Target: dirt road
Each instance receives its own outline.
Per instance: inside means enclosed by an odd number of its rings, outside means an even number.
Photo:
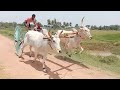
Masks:
[[[33,59],[33,57],[29,58],[31,57],[28,56],[29,52],[28,48],[25,49],[26,54],[23,56],[25,61],[24,62],[20,62],[21,59],[16,56],[14,52],[15,52],[14,50],[13,41],[1,35],[0,36],[0,65],[1,65],[6,68],[4,68],[5,73],[8,74],[10,79],[110,79],[119,78],[104,72],[100,70],[95,70],[97,69],[90,68],[86,66],[81,63],[80,64],[74,63],[68,60],[63,60],[62,57],[56,57],[53,55],[48,55],[47,58],[46,62],[48,73],[44,73],[42,70],[42,66],[41,59],[33,63],[31,62]]]

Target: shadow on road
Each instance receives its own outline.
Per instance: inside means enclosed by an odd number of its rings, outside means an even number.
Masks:
[[[89,68],[80,62],[75,61],[70,58],[64,56],[60,56],[56,55],[57,56],[53,56],[56,58],[63,61],[71,63],[70,65],[66,66],[64,66],[60,64],[49,59],[47,59],[47,61],[61,67],[61,68],[54,71],[50,71],[52,70],[47,66],[46,67],[47,71],[46,75],[49,75],[49,79],[53,78],[54,79],[60,79],[59,74],[56,72],[64,69],[66,69],[68,71],[72,71],[72,69],[69,69],[69,67],[76,64],[81,66],[81,67],[89,69]],[[29,64],[34,68],[39,71],[43,71],[42,67],[42,63],[40,61],[36,61],[33,63],[32,61],[34,60],[29,60],[27,61],[21,61],[25,63],[25,64]],[[24,55],[30,56],[30,52],[24,52]],[[39,59],[42,58],[42,55],[39,54],[38,57]],[[33,51],[31,57],[34,57],[34,54]]]
[[[55,58],[59,59],[63,61],[66,61],[67,62],[76,64],[84,68],[90,69],[88,68],[90,67],[88,67],[81,62],[76,61],[72,59],[65,56],[55,55]]]
[[[27,61],[21,61],[24,62],[26,64],[28,64],[32,66],[34,68],[39,71],[43,71],[42,64],[40,61],[31,62],[34,60],[29,60]],[[59,74],[57,73],[52,72],[50,68],[46,66],[47,71],[48,72],[44,74],[47,75],[49,75],[49,79],[53,78],[54,79],[60,79]]]

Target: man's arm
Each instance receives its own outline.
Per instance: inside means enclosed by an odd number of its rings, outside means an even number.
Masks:
[[[35,27],[37,24],[37,20],[35,19],[33,22]]]

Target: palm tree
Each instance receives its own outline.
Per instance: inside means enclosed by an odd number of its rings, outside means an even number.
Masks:
[[[51,25],[51,22],[49,18],[47,21],[48,26],[49,25]]]
[[[55,18],[54,21],[55,26],[57,22]]]
[[[79,27],[77,23],[75,26],[75,27]]]
[[[63,25],[66,26],[66,22],[63,22]]]
[[[51,23],[51,25],[54,25],[54,20],[52,20]]]
[[[72,23],[70,21],[70,26],[72,26]]]

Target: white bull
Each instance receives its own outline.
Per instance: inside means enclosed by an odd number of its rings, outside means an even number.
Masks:
[[[80,47],[81,49],[80,53],[82,53],[82,52],[84,50],[80,44],[81,38],[80,35],[78,34],[78,32],[73,32],[74,31],[58,30],[56,34],[59,34],[60,32],[62,32],[60,36],[60,40],[62,45],[63,44],[63,46],[65,50],[70,50],[70,49],[76,48],[77,49],[77,47]],[[68,52],[66,52],[68,54]],[[63,31],[63,32],[62,31]],[[70,56],[70,55],[69,55]]]
[[[80,47],[81,49],[80,53],[82,53],[84,49],[83,48],[80,44],[81,40],[87,37],[87,38],[92,39],[92,36],[90,32],[90,29],[86,28],[88,27],[83,26],[83,21],[84,17],[81,22],[81,26],[79,30],[74,29],[76,28],[72,28],[73,30],[72,31],[60,30],[59,30],[55,33],[59,35],[60,33],[61,33],[61,36],[60,35],[61,39],[61,42],[64,43],[64,47],[66,50],[74,48],[78,49],[76,48]],[[61,31],[62,31],[63,31],[62,34]],[[69,56],[71,56],[70,54]]]
[[[46,37],[41,33],[37,31],[29,31],[25,34],[24,41],[22,45],[22,49],[21,47],[22,51],[23,51],[26,46],[29,45],[32,47],[34,47],[35,51],[35,56],[34,60],[38,59],[37,58],[37,55],[41,50],[43,58],[42,62],[43,66],[43,70],[46,71],[45,65],[45,61],[47,54],[47,47],[50,46],[52,46],[50,47],[54,49],[59,53],[61,53],[60,40],[59,36],[57,35],[51,35],[45,28],[44,31],[47,35],[48,37]],[[31,50],[30,48],[30,52],[31,54]],[[51,38],[48,38],[49,36]],[[22,58],[22,53],[21,56]]]

